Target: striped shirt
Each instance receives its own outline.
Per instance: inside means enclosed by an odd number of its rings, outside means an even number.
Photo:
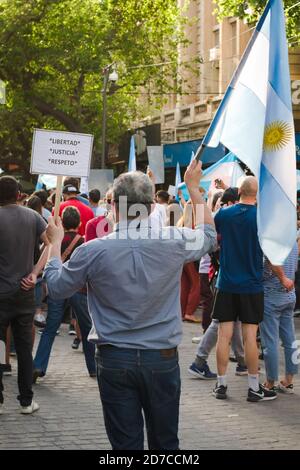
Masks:
[[[295,293],[295,289],[288,292],[286,290],[282,285],[278,278],[272,271],[269,262],[265,259],[264,268],[264,272],[263,276],[264,282],[264,291],[265,295],[272,295],[273,302],[282,302],[291,303],[295,301],[296,297]],[[283,266],[285,274],[288,278],[294,280],[295,278],[295,272],[297,271],[298,259],[298,247],[297,243],[295,243],[291,252],[287,258]]]

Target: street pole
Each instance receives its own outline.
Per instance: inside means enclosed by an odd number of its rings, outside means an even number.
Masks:
[[[104,77],[102,93],[102,102],[103,106],[102,113],[102,144],[101,163],[101,169],[105,169],[105,164],[106,142],[106,132],[107,110],[107,88],[109,79],[110,67],[112,66],[108,65],[110,66],[105,67],[103,71],[104,73]]]

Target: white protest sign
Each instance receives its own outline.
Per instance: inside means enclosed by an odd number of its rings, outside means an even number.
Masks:
[[[148,156],[149,166],[153,173],[155,177],[155,184],[160,184],[164,183],[165,180],[164,169],[163,146],[147,146],[147,150]]]
[[[41,129],[35,129],[33,137],[32,151],[30,172],[33,174],[48,174],[66,176],[83,177],[87,177],[89,173],[92,150],[93,142],[93,136],[88,134],[83,134]]]
[[[168,194],[171,196],[175,197],[176,193],[176,189],[175,186],[171,185],[169,185],[168,190]]]
[[[88,188],[90,192],[93,189],[97,189],[99,190],[101,194],[101,198],[103,198],[105,194],[109,187],[113,184],[114,176],[113,170],[109,169],[102,170],[100,169],[91,169],[90,172],[88,183]]]
[[[88,186],[88,178],[86,177],[82,177],[81,180],[80,187],[79,189],[81,193],[86,193],[86,195],[89,191]]]

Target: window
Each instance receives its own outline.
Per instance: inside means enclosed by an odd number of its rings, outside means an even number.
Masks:
[[[214,47],[219,47],[220,45],[220,35],[219,26],[218,28],[214,30]]]

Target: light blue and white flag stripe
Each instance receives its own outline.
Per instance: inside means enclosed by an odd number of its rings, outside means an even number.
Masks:
[[[212,123],[203,141],[203,145],[215,147],[221,142],[252,170],[259,181],[258,210],[258,233],[262,249],[273,264],[282,265],[292,248],[296,238],[296,177],[295,138],[291,99],[288,51],[285,28],[285,18],[282,0],[270,0],[257,26]]]
[[[135,147],[135,143],[134,136],[131,137],[130,146],[130,150],[128,166],[128,172],[135,171],[136,171],[136,158]]]
[[[178,161],[176,167],[175,185],[175,195],[177,199],[179,185],[181,184],[181,178],[180,165]]]
[[[215,188],[214,183],[215,179],[222,179],[226,185],[232,187],[236,187],[241,177],[245,176],[245,175],[238,162],[238,160],[232,153],[228,153],[220,160],[205,170],[200,181],[200,186],[204,188],[206,192]],[[184,182],[179,185],[179,189],[181,190],[184,197],[187,201],[189,199],[189,195],[188,191]]]
[[[38,178],[37,183],[35,189],[36,191],[41,189],[45,186],[47,190],[51,189],[56,188],[57,182],[57,177],[56,175],[40,174]]]
[[[38,178],[36,185],[35,190],[36,191],[43,189],[43,183],[41,177],[42,179],[42,175],[39,175]]]

